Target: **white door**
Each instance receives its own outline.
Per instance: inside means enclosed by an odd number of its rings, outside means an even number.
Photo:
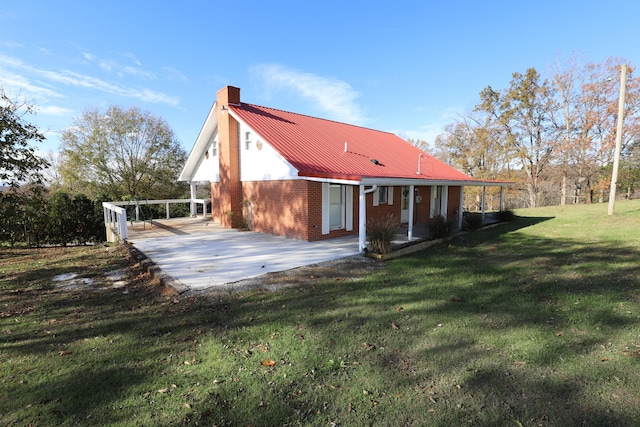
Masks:
[[[410,199],[409,199],[411,195],[409,186],[402,186],[401,211],[401,223],[407,223],[409,219],[409,211]]]

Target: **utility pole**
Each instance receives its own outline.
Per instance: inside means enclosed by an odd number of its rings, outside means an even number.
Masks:
[[[626,74],[627,68],[626,64],[622,64],[621,68],[620,87],[619,103],[617,125],[615,147],[614,159],[609,198],[608,215],[613,215],[615,202],[617,181],[620,155],[624,115],[624,109],[626,90]]]

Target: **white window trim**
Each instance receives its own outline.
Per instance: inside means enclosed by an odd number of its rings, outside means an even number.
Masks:
[[[213,139],[212,138],[211,145],[211,149],[210,147],[212,157],[217,157],[218,155],[218,142],[217,137]]]
[[[322,209],[321,207],[322,213],[322,224],[321,231],[322,235],[326,235],[330,233],[330,208],[329,185],[327,181],[322,184],[322,203],[321,201]]]
[[[346,213],[345,224],[345,228],[347,232],[353,230],[353,186],[344,186],[346,192],[345,197],[345,202],[344,200]]]
[[[322,220],[321,231],[322,235],[327,235],[333,230],[345,229],[347,231],[353,230],[353,188],[349,185],[339,184],[342,192],[343,209],[341,211],[341,226],[332,228],[330,225],[330,187],[331,183],[327,182],[322,182],[322,198],[321,202],[322,210]]]
[[[393,191],[394,187],[392,186],[380,186],[377,190],[373,192],[373,206],[378,206],[381,204],[393,205]],[[381,201],[380,198],[380,192],[382,188],[386,188],[386,201]]]
[[[252,132],[248,131],[246,132],[245,133],[245,149],[246,151],[250,151],[252,147],[252,142],[251,133]]]

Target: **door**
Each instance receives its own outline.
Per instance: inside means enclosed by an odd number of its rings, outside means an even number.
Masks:
[[[410,190],[410,186],[404,186],[402,187],[401,210],[401,223],[407,223],[409,219],[409,215],[410,195],[411,197]]]
[[[432,186],[431,195],[432,195],[431,212],[431,218],[442,215],[441,204],[442,204],[443,188],[442,186]]]

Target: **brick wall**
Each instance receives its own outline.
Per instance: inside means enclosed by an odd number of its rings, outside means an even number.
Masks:
[[[304,240],[308,240],[308,230],[307,226],[308,212],[308,182],[303,180],[288,180],[284,181],[260,181],[244,182],[242,194],[245,205],[245,217],[252,230]],[[250,209],[251,214],[247,215]]]
[[[242,188],[240,180],[239,127],[239,123],[226,111],[221,109],[231,104],[240,104],[240,89],[228,86],[217,92],[218,118],[218,137],[220,169],[219,197],[220,215],[220,221],[223,226],[231,228],[238,228],[243,224],[242,213]]]
[[[222,224],[221,216],[220,199],[220,184],[217,182],[211,182],[211,216],[213,221],[218,222]]]
[[[447,218],[457,218],[459,209],[460,187],[458,186],[449,186],[448,189]]]

